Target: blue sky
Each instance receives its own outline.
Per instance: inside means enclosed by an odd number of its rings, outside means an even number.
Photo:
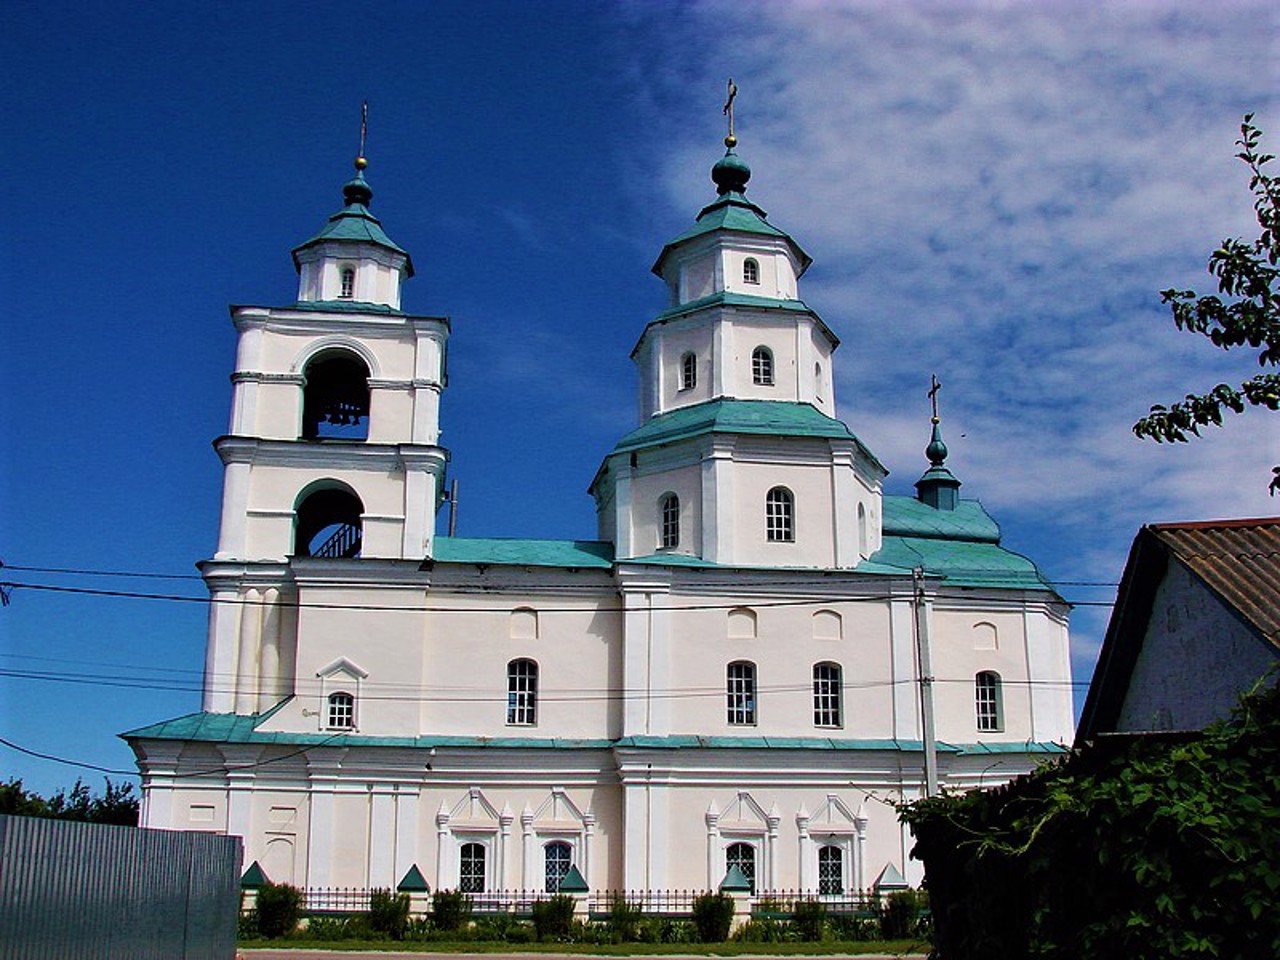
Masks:
[[[925,466],[928,375],[939,375],[951,468],[1002,524],[1006,545],[1035,559],[1072,600],[1076,679],[1087,681],[1108,611],[1117,581],[1133,534],[1142,522],[1280,514],[1264,488],[1280,453],[1280,419],[1251,413],[1190,447],[1137,442],[1128,428],[1152,403],[1253,373],[1252,361],[1174,331],[1156,291],[1172,285],[1207,288],[1204,259],[1222,237],[1255,231],[1243,165],[1232,159],[1241,114],[1254,109],[1273,149],[1280,146],[1280,15],[1266,3],[397,3],[11,3],[0,40],[8,204],[0,235],[7,340],[0,361],[0,557],[10,582],[186,596],[190,603],[16,589],[0,614],[0,737],[39,752],[125,770],[133,759],[116,732],[198,709],[206,614],[193,564],[213,553],[222,473],[209,441],[226,430],[234,339],[227,303],[287,304],[297,289],[289,253],[335,210],[356,149],[360,100],[370,100],[369,174],[377,215],[418,267],[405,308],[453,318],[443,432],[462,491],[460,535],[592,538],[595,515],[586,488],[603,455],[635,422],[635,374],[627,356],[645,322],[665,304],[652,260],[713,195],[707,172],[722,150],[724,80],[737,81],[739,152],[754,168],[749,194],[816,259],[801,292],[844,341],[836,362],[840,414],[891,470],[887,490],[907,493]],[[0,749],[0,774],[44,791],[101,775]],[[48,573],[24,567],[169,574],[176,580]]]

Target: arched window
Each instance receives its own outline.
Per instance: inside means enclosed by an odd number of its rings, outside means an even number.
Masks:
[[[726,873],[736,866],[750,884],[752,893],[755,893],[755,849],[753,845],[743,842],[736,842],[728,845],[726,849]]]
[[[784,487],[776,487],[769,490],[766,499],[766,518],[767,540],[771,542],[791,542],[795,540],[794,517],[794,499],[791,491]]]
[[[302,438],[308,440],[332,439],[343,440],[363,440],[367,438],[370,403],[368,382],[369,369],[361,358],[346,350],[320,353],[307,364],[304,375]]]
[[[759,274],[759,265],[757,260],[753,258],[747,258],[743,264],[743,281],[747,284],[757,285],[760,283]]]
[[[840,727],[842,723],[842,671],[838,664],[827,662],[815,664],[813,668],[813,704],[815,725],[821,727]]]
[[[697,381],[697,360],[694,353],[690,352],[684,354],[681,359],[680,384],[680,390],[689,390],[695,388]]]
[[[832,845],[824,845],[818,849],[818,873],[819,895],[837,895],[843,893],[843,851],[840,847]]]
[[[661,523],[660,548],[674,548],[679,546],[680,538],[680,505],[678,496],[672,492],[662,497],[660,504]]]
[[[340,299],[351,299],[354,297],[355,277],[355,271],[353,267],[347,266],[341,268],[340,275],[340,290],[339,295]]]
[[[842,639],[842,619],[839,613],[829,610],[821,610],[814,613],[812,618],[813,636],[815,640],[836,641]]]
[[[772,352],[766,347],[759,346],[752,352],[752,371],[753,383],[757,385],[770,386],[774,385],[774,360]]]
[[[553,841],[544,846],[544,859],[545,891],[551,893],[557,893],[564,878],[569,871],[571,864],[572,851],[570,845],[563,841]]]
[[[517,659],[508,663],[507,725],[532,725],[536,723],[536,715],[538,680],[538,666],[534,661],[527,659]]]
[[[325,486],[307,493],[295,508],[294,556],[338,559],[359,557],[362,547],[362,524],[363,506],[358,496],[348,488],[334,481],[332,486]]]
[[[756,669],[754,664],[746,661],[738,661],[729,664],[726,672],[727,714],[727,722],[732,725],[752,725],[756,723]]]
[[[859,553],[863,556],[868,556],[868,534],[866,510],[864,504],[859,503],[857,509],[857,518]]]
[[[486,849],[483,844],[475,842],[462,843],[459,854],[459,868],[458,891],[465,893],[479,893],[485,891],[486,881]]]
[[[982,671],[975,676],[975,698],[977,729],[981,732],[998,732],[1002,730],[1001,679],[997,673],[990,671]]]
[[[355,717],[354,712],[355,698],[348,692],[335,692],[328,697],[327,726],[332,729],[355,729]]]

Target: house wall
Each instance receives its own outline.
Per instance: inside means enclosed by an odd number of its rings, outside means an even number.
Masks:
[[[1238,699],[1240,691],[1249,689],[1278,661],[1275,653],[1177,559],[1171,557],[1165,577],[1155,592],[1151,615],[1116,726],[1116,731],[1181,730],[1200,729],[1214,720],[1226,717]]]

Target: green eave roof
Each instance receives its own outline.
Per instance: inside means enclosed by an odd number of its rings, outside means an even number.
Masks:
[[[841,439],[853,441],[880,469],[885,469],[842,421],[828,416],[810,404],[784,401],[719,399],[675,409],[655,416],[619,441],[610,456],[712,433],[722,433]]]
[[[803,273],[812,262],[812,258],[785,232],[768,223],[764,211],[749,201],[741,193],[730,192],[703,208],[694,225],[666,244],[652,268],[654,273],[660,274],[663,261],[677,247],[698,237],[721,230],[775,237],[787,241],[800,263],[799,273]]]
[[[375,313],[395,315],[404,315],[404,311],[389,306],[391,305],[348,300],[330,300],[328,301],[298,301],[291,305],[288,309],[329,312],[356,313]]]
[[[385,737],[346,733],[337,734],[257,731],[256,727],[274,713],[274,709],[262,715],[195,713],[122,733],[124,739],[185,740],[200,742],[279,744],[295,746],[323,746],[341,744],[350,746],[415,748],[452,747],[456,748],[603,749],[621,748],[644,749],[736,749],[839,750],[920,752],[923,741],[904,739],[851,739],[820,737],[742,737],[686,735],[625,737],[621,739],[447,736]],[[1034,742],[989,742],[960,745],[937,742],[939,751],[959,755],[993,753],[1060,753],[1066,749],[1058,744]]]
[[[383,229],[380,222],[363,204],[355,203],[346,206],[330,217],[326,225],[318,234],[293,249],[294,262],[298,265],[297,252],[325,241],[355,242],[375,244],[402,254],[406,257],[406,271],[408,276],[413,276],[413,267],[409,253],[392,241]]]
[[[436,537],[431,557],[435,562],[478,564],[566,567],[611,569],[613,561],[613,544],[603,541],[594,541]]]
[[[1000,543],[1000,530],[998,525],[977,500],[959,500],[954,510],[939,510],[911,496],[897,495],[884,495],[882,506],[882,531],[886,535]]]

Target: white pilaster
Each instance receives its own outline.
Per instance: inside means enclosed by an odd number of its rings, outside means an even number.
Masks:
[[[911,601],[907,596],[890,602],[890,635],[889,639],[892,669],[893,696],[893,734],[896,739],[921,739],[914,631],[915,619]]]
[[[435,889],[447,889],[456,885],[456,877],[450,869],[453,862],[449,841],[449,829],[450,813],[443,799],[436,815],[436,837],[437,841],[436,854]]]
[[[394,796],[395,840],[395,866],[393,871],[395,882],[399,882],[418,859],[419,822],[418,818],[420,793],[417,785],[396,785]]]
[[[806,892],[815,888],[812,865],[813,861],[813,842],[809,831],[810,817],[806,808],[802,806],[796,816],[796,821],[799,840],[798,845],[798,852],[799,858],[797,875],[799,879],[799,889]]]
[[[533,873],[534,865],[534,812],[527,804],[521,815],[522,831],[522,860],[521,889],[526,891],[535,890]]]
[[[308,768],[310,787],[310,811],[306,887],[326,887],[331,885],[333,850],[335,793],[341,776],[340,761],[342,752],[312,751],[308,756]]]
[[[237,592],[233,587],[212,586],[204,681],[203,708],[206,712],[231,713],[235,708],[235,683],[241,609]]]
[[[717,885],[722,878],[717,876],[719,863],[720,847],[720,837],[718,825],[720,813],[714,799],[709,806],[705,816],[707,842],[706,843],[706,863],[707,873],[706,888],[713,891],[717,889]]]
[[[261,632],[262,604],[262,592],[252,587],[242,595],[242,605],[235,684],[235,711],[240,714],[251,714],[258,708],[258,692],[257,683],[259,672],[258,651]]]
[[[246,559],[246,516],[249,494],[250,466],[248,462],[232,461],[224,466],[224,481],[218,547],[215,559]]]
[[[370,819],[368,881],[371,888],[394,888],[399,878],[394,875],[396,846],[395,798],[388,784],[374,783],[370,795]]]

